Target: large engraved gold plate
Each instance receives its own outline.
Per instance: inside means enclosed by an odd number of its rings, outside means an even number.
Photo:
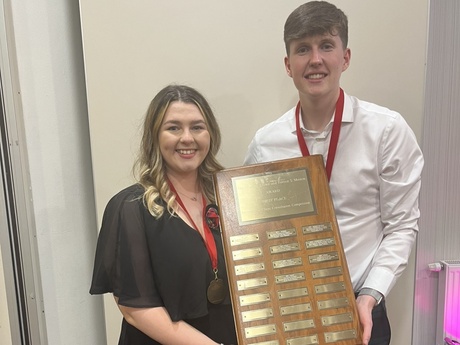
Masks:
[[[326,345],[330,344],[345,345],[362,344],[362,336],[354,296],[324,167],[322,156],[315,155],[305,157],[224,170],[214,175],[214,181],[221,222],[221,226],[226,262],[239,345],[294,345],[307,344]]]

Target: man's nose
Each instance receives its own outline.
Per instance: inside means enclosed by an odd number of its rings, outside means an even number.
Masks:
[[[310,62],[313,64],[320,64],[322,61],[322,56],[319,49],[315,48],[313,48],[311,52],[311,57]]]

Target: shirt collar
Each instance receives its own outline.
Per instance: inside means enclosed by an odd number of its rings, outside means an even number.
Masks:
[[[342,123],[352,123],[354,120],[354,116],[352,104],[350,97],[344,92],[344,109],[342,119]],[[295,107],[291,109],[291,116],[289,120],[289,126],[292,134],[296,134]],[[335,117],[335,112],[330,121],[325,128],[324,131],[330,131]],[[302,132],[307,132],[308,130],[304,127],[302,116],[300,119],[300,124]]]

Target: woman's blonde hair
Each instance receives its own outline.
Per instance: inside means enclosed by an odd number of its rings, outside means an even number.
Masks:
[[[143,200],[150,213],[157,218],[161,217],[166,209],[172,215],[174,214],[175,196],[171,190],[166,177],[164,160],[161,154],[159,142],[159,133],[166,111],[171,103],[177,101],[194,104],[198,107],[205,121],[210,137],[210,148],[208,153],[198,170],[199,183],[207,199],[215,203],[215,198],[212,178],[213,174],[223,168],[216,158],[221,142],[221,133],[216,119],[209,104],[203,96],[195,89],[184,85],[169,85],[164,88],[154,97],[149,106],[143,124],[143,133],[138,156],[134,168],[135,175],[138,181],[144,188]]]

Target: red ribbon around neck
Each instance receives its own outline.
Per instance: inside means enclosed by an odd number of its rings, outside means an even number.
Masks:
[[[217,249],[215,241],[211,231],[206,221],[205,217],[206,201],[203,195],[202,197],[203,215],[202,219],[202,223],[204,231],[205,237],[204,241],[209,255],[214,273],[217,269],[218,258],[217,260]],[[182,208],[196,231],[199,232],[199,230],[192,218],[176,190],[171,182],[169,183],[171,190],[176,194],[176,200]]]
[[[337,100],[331,138],[326,162],[326,172],[329,182],[331,176],[332,168],[334,161],[339,138],[343,112],[344,106],[344,92],[340,87],[340,92],[338,100]],[[310,154],[301,130],[300,125],[300,100],[296,107],[295,113],[296,119],[296,132],[299,145],[303,156],[309,156]]]

